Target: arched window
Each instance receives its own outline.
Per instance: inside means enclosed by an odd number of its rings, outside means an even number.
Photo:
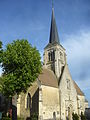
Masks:
[[[71,80],[67,79],[67,89],[71,89],[70,81]]]
[[[52,61],[55,60],[55,51],[54,50],[48,53],[48,61]]]
[[[28,93],[25,99],[25,108],[27,109],[31,109],[31,97],[30,93]]]
[[[56,112],[53,112],[53,119],[56,120]]]
[[[51,61],[53,61],[53,52],[51,52]]]
[[[51,53],[49,51],[48,56],[48,61],[52,60],[51,59]]]
[[[55,60],[55,51],[53,49],[53,60]]]
[[[55,60],[55,52],[54,49],[51,53],[51,61]]]

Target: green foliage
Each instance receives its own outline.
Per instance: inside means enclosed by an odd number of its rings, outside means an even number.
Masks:
[[[2,120],[13,120],[11,118],[7,117],[3,117]]]
[[[0,50],[2,47],[2,42],[0,40]]]
[[[8,117],[6,113],[3,113],[2,115],[2,119],[0,120],[12,120],[9,116]]]
[[[3,78],[2,78],[4,82],[3,90],[3,94],[10,97],[11,96],[15,95],[16,93],[19,94],[21,92],[26,92],[26,91],[31,84],[35,81],[41,71],[41,66],[40,55],[38,51],[35,47],[33,47],[29,44],[27,40],[15,40],[17,41],[13,41],[13,43],[7,45],[5,50],[3,50],[2,62],[3,74]]]
[[[84,112],[81,112],[81,117],[80,115],[81,119],[82,120],[86,120],[86,116],[82,113]]]
[[[2,77],[0,77],[0,92],[2,92],[3,86],[4,85]]]
[[[17,116],[17,120],[24,120],[24,118],[18,117]]]
[[[79,116],[75,113],[72,113],[72,116],[73,120],[79,120]]]
[[[3,50],[2,49],[2,42],[0,40],[0,65],[2,61]],[[2,91],[3,83],[2,77],[0,77],[0,93]]]
[[[31,120],[38,120],[38,115],[39,114],[35,113],[31,115]]]

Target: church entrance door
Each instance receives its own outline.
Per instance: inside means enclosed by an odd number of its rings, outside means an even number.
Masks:
[[[72,107],[70,107],[72,106],[68,107],[68,120],[72,120]]]

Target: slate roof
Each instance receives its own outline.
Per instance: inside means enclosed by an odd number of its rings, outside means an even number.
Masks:
[[[47,69],[43,69],[41,74],[38,76],[40,77],[38,77],[42,85],[44,85],[52,87],[58,88],[58,84],[57,79],[53,72],[53,71]]]
[[[78,86],[74,80],[73,83],[74,81],[74,85],[76,89],[78,95],[84,96],[84,94]]]
[[[45,69],[45,67],[42,71],[42,73],[38,76],[40,77],[38,77],[42,85],[53,87],[58,88],[58,82],[56,77],[54,73],[52,73],[54,72],[48,69]],[[73,81],[76,91],[78,95],[84,96],[84,94],[78,86],[75,81]]]
[[[54,13],[54,8],[52,8],[52,16],[51,23],[50,34],[49,43],[58,43],[59,45],[59,38],[56,24]]]

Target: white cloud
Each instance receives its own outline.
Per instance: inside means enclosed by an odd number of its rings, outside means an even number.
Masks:
[[[90,31],[79,31],[78,34],[69,35],[65,35],[64,38],[65,39],[63,45],[64,43],[64,46],[66,50],[67,55],[67,59],[71,73],[73,79],[77,81],[79,84],[79,85],[83,90],[87,88],[90,88]]]
[[[70,70],[72,77],[76,82],[81,89],[82,90],[83,90],[86,96],[87,99],[88,97],[89,105],[90,107],[90,31],[82,31],[82,30],[77,33],[78,34],[66,35],[64,37],[64,41],[63,46],[65,47],[67,55],[67,61],[69,65]]]
[[[77,81],[77,83],[81,89],[87,91],[85,90],[90,90],[90,79],[86,78],[88,79],[85,81],[81,80],[83,81]]]
[[[89,48],[90,50],[90,32],[85,33],[87,32],[80,32],[80,34],[76,35],[71,35],[67,36],[69,35],[65,36],[66,40],[65,39],[64,45],[66,48],[68,55],[70,55],[69,60],[72,59],[76,59],[76,57],[80,59],[79,60],[82,58],[85,58],[86,56],[86,59],[90,58],[90,55],[87,55],[90,53]]]

